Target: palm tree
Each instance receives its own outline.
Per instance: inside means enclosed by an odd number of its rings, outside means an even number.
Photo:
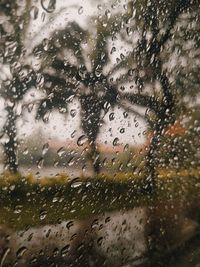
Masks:
[[[35,52],[41,59],[41,66],[40,70],[44,77],[44,86],[47,96],[41,103],[38,110],[38,118],[43,117],[47,111],[56,108],[67,112],[67,103],[76,97],[81,103],[81,124],[90,144],[95,172],[99,172],[99,153],[96,145],[96,141],[103,112],[107,112],[109,108],[118,105],[125,109],[136,113],[137,106],[148,109],[150,116],[144,116],[154,133],[149,147],[149,151],[147,156],[146,175],[147,184],[150,190],[156,187],[156,174],[158,162],[158,148],[163,135],[169,125],[175,122],[178,110],[177,101],[177,82],[171,83],[172,74],[165,66],[169,52],[167,46],[171,40],[172,34],[177,24],[182,25],[181,15],[188,12],[191,16],[198,4],[196,1],[183,0],[185,1],[175,1],[169,5],[158,4],[153,1],[145,2],[136,1],[134,5],[130,2],[126,13],[122,14],[117,13],[112,15],[108,12],[99,18],[93,19],[97,23],[87,31],[74,22],[69,23],[64,29],[53,32],[50,37],[36,47]],[[109,68],[110,59],[109,46],[116,37],[120,40],[120,35],[122,40],[133,47],[127,56],[122,55],[115,65]],[[120,90],[126,84],[134,83],[136,88],[134,93]],[[179,80],[179,75],[172,77],[174,81]],[[173,46],[180,45],[180,39],[178,44],[174,42]],[[138,35],[139,31],[139,37],[135,38],[134,33]]]
[[[14,173],[18,172],[17,153],[17,132],[16,123],[18,116],[16,113],[16,108],[18,104],[23,98],[25,94],[36,82],[35,74],[31,67],[25,63],[24,57],[25,55],[25,49],[24,42],[30,22],[31,0],[27,0],[23,7],[16,1],[6,0],[2,0],[0,4],[0,8],[4,18],[7,23],[0,24],[0,33],[1,37],[0,46],[0,54],[2,59],[1,72],[3,72],[7,67],[7,74],[9,69],[9,75],[5,75],[1,80],[1,89],[0,93],[6,103],[6,107],[5,107],[7,114],[5,123],[2,129],[1,135],[5,137],[4,151],[5,157],[5,165],[8,170]]]
[[[52,33],[50,38],[45,40],[35,48],[35,54],[41,57],[41,66],[40,71],[44,77],[44,87],[47,95],[46,99],[42,100],[39,106],[37,117],[39,119],[45,116],[48,111],[56,108],[63,112],[67,112],[67,105],[73,98],[77,98],[81,106],[81,126],[87,137],[90,147],[90,151],[94,172],[99,174],[100,168],[99,152],[97,148],[96,141],[98,135],[103,112],[105,114],[108,110],[116,105],[120,105],[127,110],[128,108],[126,104],[121,104],[119,100],[119,93],[117,85],[113,83],[107,70],[105,70],[110,63],[109,52],[109,44],[114,35],[120,31],[122,21],[129,18],[130,14],[128,12],[119,18],[118,14],[111,17],[106,15],[97,20],[95,27],[90,31],[86,31],[75,22],[71,22],[62,30],[58,30]],[[67,56],[70,52],[74,54],[67,59]],[[83,48],[86,43],[88,47]]]
[[[199,57],[198,48],[199,48],[198,27],[198,23],[194,23],[194,18],[199,18],[198,12],[199,6],[198,1],[192,1],[188,0],[180,1],[173,1],[168,5],[164,5],[164,1],[158,3],[152,0],[146,2],[136,1],[132,6],[133,14],[136,10],[133,20],[133,23],[129,25],[129,32],[140,34],[138,38],[131,38],[122,32],[123,37],[129,44],[133,46],[133,50],[117,65],[111,70],[111,75],[122,67],[129,65],[134,66],[133,73],[134,78],[138,91],[138,95],[130,93],[121,95],[121,98],[125,98],[134,105],[137,104],[141,106],[145,106],[150,112],[151,116],[146,118],[153,132],[153,136],[151,140],[147,157],[146,173],[145,177],[146,181],[145,185],[151,191],[155,191],[156,183],[157,167],[159,162],[158,152],[161,141],[166,131],[170,125],[174,123],[180,111],[181,102],[183,102],[184,96],[195,96],[199,92],[196,88],[200,82],[197,76],[199,67],[198,64],[191,63],[191,59],[188,56],[188,52],[183,44],[182,36],[185,35],[187,30],[183,27],[185,19],[180,17],[184,14],[188,19],[188,23],[193,21],[193,26],[186,38],[188,38],[195,43],[196,50],[192,59]],[[175,70],[170,71],[170,62],[166,61],[173,53],[174,49],[179,49],[179,53],[189,62],[188,67],[183,70],[178,64]],[[119,79],[122,83],[129,75],[128,73]],[[170,49],[166,46],[171,42]],[[192,82],[189,77],[195,77]],[[174,39],[172,43],[172,35],[174,35]],[[191,72],[188,78],[188,71]]]

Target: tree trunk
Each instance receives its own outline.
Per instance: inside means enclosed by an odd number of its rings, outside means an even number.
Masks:
[[[92,162],[93,170],[95,174],[99,174],[100,172],[100,160],[99,156],[100,156],[99,152],[96,146],[96,143],[95,142],[91,142],[90,146],[91,152],[91,158]]]
[[[4,131],[4,133],[8,139],[5,143],[4,145],[5,165],[5,170],[8,170],[13,173],[17,173],[18,171],[17,152],[17,140],[16,133],[17,135],[16,122],[16,115],[14,111],[14,106],[11,107],[9,106],[6,107],[7,113],[7,118],[3,129]]]
[[[145,185],[147,191],[153,193],[155,193],[156,189],[156,181],[158,165],[159,165],[158,152],[160,144],[162,138],[165,134],[165,131],[169,125],[175,121],[175,102],[174,97],[171,92],[170,85],[167,77],[165,73],[164,72],[160,72],[158,76],[162,87],[163,95],[162,105],[161,105],[159,113],[157,115],[157,120],[155,124],[153,137],[152,138],[147,156],[147,165],[146,176],[145,178],[147,183]]]

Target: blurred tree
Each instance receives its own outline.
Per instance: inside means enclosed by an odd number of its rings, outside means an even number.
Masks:
[[[143,95],[143,101],[137,102],[137,99],[131,93],[125,94],[127,100],[133,103],[145,106],[149,111],[148,121],[153,133],[149,147],[147,158],[147,165],[145,178],[147,181],[146,186],[152,191],[156,186],[155,177],[160,158],[158,155],[159,147],[167,129],[174,124],[184,106],[187,106],[191,101],[191,97],[197,96],[199,92],[198,90],[200,81],[198,77],[199,69],[199,54],[200,50],[199,43],[199,1],[188,0],[180,1],[152,1],[131,1],[129,4],[132,9],[133,16],[129,22],[127,33],[123,33],[123,36],[134,48],[126,58],[119,64],[113,68],[113,72],[117,70],[122,66],[131,65],[135,67],[132,72],[139,95]],[[152,97],[152,101],[146,100],[147,95]],[[185,19],[187,19],[188,25]]]
[[[5,141],[4,143],[5,165],[6,169],[14,173],[18,172],[17,153],[17,136],[16,121],[18,116],[16,111],[17,105],[23,98],[24,94],[35,84],[35,77],[34,72],[29,65],[26,64],[24,58],[26,52],[24,42],[30,22],[31,0],[21,1],[2,0],[0,3],[0,15],[1,19],[0,28],[0,53],[1,75],[0,80],[1,84],[0,90],[0,94],[4,99],[6,103],[6,107],[5,107],[7,114],[5,123],[2,130],[2,135]]]
[[[57,108],[62,112],[67,112],[67,104],[75,98],[78,98],[81,104],[81,124],[90,144],[95,172],[99,172],[99,154],[96,145],[96,141],[102,117],[111,107],[118,105],[129,111],[137,113],[134,109],[139,106],[148,110],[146,118],[153,132],[147,157],[146,175],[147,187],[151,190],[156,187],[156,170],[159,163],[158,151],[162,138],[169,126],[174,124],[182,106],[189,103],[184,104],[185,96],[189,97],[194,96],[198,93],[198,73],[199,39],[198,35],[199,5],[197,0],[171,1],[167,3],[162,0],[158,1],[131,1],[127,6],[125,13],[106,10],[105,14],[93,19],[94,23],[87,31],[74,22],[69,23],[65,29],[53,32],[50,37],[37,46],[35,50],[36,55],[41,58],[41,66],[40,71],[44,77],[44,86],[47,96],[41,103],[38,110],[38,118],[44,117],[48,111]],[[126,56],[122,54],[117,59],[117,64],[113,64],[110,57],[118,48],[111,44],[116,40],[124,43],[130,51]],[[185,67],[172,62],[177,58],[181,61],[186,61]],[[186,28],[185,18],[191,22],[190,26],[191,30],[189,35]],[[192,55],[187,53],[192,42],[194,49]],[[134,84],[133,89],[126,90],[125,85]],[[182,44],[183,35],[189,39]],[[195,86],[191,77],[196,77]],[[195,58],[195,64],[191,63]],[[187,78],[185,74],[189,70]]]
[[[124,14],[110,16],[109,11],[105,15],[98,19],[94,17],[95,25],[86,31],[75,22],[71,22],[62,30],[55,30],[48,39],[44,39],[35,49],[35,53],[41,60],[41,64],[40,71],[44,78],[44,84],[43,88],[47,94],[47,98],[40,103],[38,110],[37,119],[45,118],[48,111],[56,108],[61,112],[66,113],[68,104],[75,98],[79,100],[81,107],[81,126],[87,137],[90,148],[90,152],[95,174],[100,172],[100,164],[99,153],[96,142],[103,116],[112,108],[116,105],[118,105],[127,110],[127,106],[120,103],[118,96],[118,88],[106,70],[110,63],[109,50],[109,45],[114,35],[120,31],[122,22],[130,16],[128,12]]]

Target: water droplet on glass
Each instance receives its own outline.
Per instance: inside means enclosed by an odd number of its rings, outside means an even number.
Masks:
[[[134,72],[133,68],[132,70],[131,68],[128,72],[129,77],[130,76],[133,76]]]
[[[0,266],[3,267],[4,265],[4,261],[5,263],[6,258],[10,252],[12,250],[10,248],[6,248],[3,252],[3,254],[1,256]]]
[[[23,155],[27,155],[29,152],[28,148],[25,148],[23,152]]]
[[[124,119],[125,118],[129,117],[128,116],[128,113],[127,112],[123,112]]]
[[[100,220],[96,219],[92,222],[91,227],[93,229],[97,228],[99,224],[99,221]]]
[[[17,259],[21,259],[27,250],[28,249],[24,246],[20,248],[19,248],[17,252],[16,253]]]
[[[111,17],[111,13],[110,10],[107,9],[105,12],[106,17],[109,19]]]
[[[51,111],[50,111],[46,112],[46,114],[42,117],[44,118],[42,118],[44,123],[47,123],[49,120],[51,113]]]
[[[70,245],[69,244],[65,246],[61,249],[61,256],[65,257],[69,251],[70,249]]]
[[[52,201],[54,203],[58,202],[59,198],[58,197],[54,197]]]
[[[75,130],[71,133],[71,137],[74,138],[76,133],[76,130]]]
[[[125,128],[121,128],[120,131],[121,134],[125,132]]]
[[[0,139],[1,143],[4,144],[8,143],[10,140],[10,139],[7,133],[5,134],[3,134]]]
[[[111,121],[115,119],[115,116],[113,112],[109,114],[109,120]]]
[[[77,113],[75,109],[72,109],[70,112],[70,114],[72,117],[73,119],[75,117]]]
[[[101,246],[103,241],[103,237],[101,237],[97,239],[97,245],[100,246]]]
[[[75,158],[73,157],[71,157],[68,162],[68,166],[72,166],[75,162]]]
[[[116,137],[113,141],[113,146],[118,146],[119,144],[119,138]]]
[[[30,114],[33,109],[34,105],[35,104],[31,103],[27,105],[28,112],[29,112]]]
[[[129,145],[127,143],[124,147],[124,151],[128,151]]]
[[[131,28],[129,27],[127,27],[126,31],[128,36],[131,36],[133,32]]]
[[[31,18],[34,20],[36,20],[38,17],[39,10],[38,7],[34,6],[33,5],[30,11]]]
[[[37,163],[37,167],[40,169],[43,167],[44,159],[43,157],[39,159]]]
[[[83,146],[88,140],[87,136],[86,135],[82,135],[78,138],[77,143],[78,146]]]
[[[83,7],[81,6],[78,10],[78,14],[81,15],[83,12]]]
[[[43,145],[42,152],[43,157],[47,152],[49,148],[49,144],[47,143],[46,143]]]
[[[79,180],[81,179],[78,178],[76,178],[72,180],[71,185],[72,188],[76,188],[81,186],[83,182]]]
[[[66,227],[68,230],[74,225],[73,221],[69,221],[66,225]]]
[[[116,47],[112,47],[111,50],[110,54],[111,53],[112,55],[115,51],[116,53]]]
[[[66,152],[64,147],[62,147],[58,149],[57,152],[58,156],[61,157],[66,153]]]
[[[111,220],[110,217],[108,217],[105,219],[105,223],[111,222],[109,221]]]
[[[43,43],[43,47],[44,51],[48,51],[49,47],[49,40],[46,38],[45,38],[42,43]]]
[[[47,215],[47,211],[45,210],[41,210],[39,216],[40,220],[44,220],[45,219]]]
[[[41,5],[42,7],[47,13],[51,13],[55,10],[56,6],[56,0],[41,0]]]
[[[18,214],[22,212],[22,210],[23,206],[21,205],[16,205],[14,211],[15,214]]]
[[[102,5],[98,4],[100,5],[97,5],[97,8],[100,10],[102,10]]]

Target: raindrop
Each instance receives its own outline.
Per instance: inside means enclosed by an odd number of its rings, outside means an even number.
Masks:
[[[111,13],[110,10],[107,9],[105,12],[106,17],[109,19],[111,17]]]
[[[128,151],[129,145],[127,143],[124,147],[124,151]]]
[[[24,246],[20,248],[19,248],[17,252],[16,253],[17,259],[21,259],[27,250],[28,249]]]
[[[14,211],[15,214],[18,214],[22,212],[22,210],[23,206],[21,205],[16,205]]]
[[[44,22],[46,17],[46,16],[45,12],[42,12],[41,17],[42,22]]]
[[[128,116],[128,113],[127,112],[123,112],[124,119],[125,118],[129,117]]]
[[[134,69],[130,69],[128,72],[129,77],[130,76],[133,76],[134,72]]]
[[[46,238],[49,238],[51,232],[51,228],[50,230],[49,228],[46,234]]]
[[[110,103],[106,101],[104,104],[104,108],[106,112],[110,109],[111,105]]]
[[[98,219],[96,219],[92,222],[91,227],[92,229],[97,228],[99,224],[99,223]]]
[[[119,144],[119,138],[116,137],[113,141],[113,146],[118,146]]]
[[[29,152],[28,148],[26,147],[23,152],[23,155],[27,155]]]
[[[108,217],[105,219],[105,223],[111,222],[110,221],[110,217]]]
[[[99,10],[102,10],[102,5],[99,4],[97,7]]]
[[[72,117],[73,119],[75,117],[77,113],[75,109],[72,109],[70,112],[70,114]]]
[[[31,18],[34,20],[36,20],[38,17],[39,10],[38,7],[34,6],[33,5],[30,11]]]
[[[51,13],[55,10],[56,6],[56,0],[41,0],[41,5],[42,7],[47,13]]]
[[[44,51],[48,51],[49,47],[49,40],[45,38],[42,43],[43,45],[43,47]]]
[[[56,257],[57,256],[59,252],[58,248],[55,248],[53,252],[53,256]]]
[[[78,138],[77,143],[78,146],[83,146],[88,140],[87,136],[86,135],[82,135]]]
[[[114,54],[112,53],[116,52],[116,47],[112,47],[111,52],[109,53]]]
[[[71,137],[74,138],[76,133],[76,130],[75,130],[71,133]]]
[[[44,123],[47,123],[49,120],[51,113],[50,111],[46,113],[43,117],[44,118],[42,118]]]
[[[10,252],[12,250],[10,248],[6,248],[3,253],[1,257],[0,265],[1,267],[4,266],[4,263],[7,256]]]
[[[33,233],[32,233],[28,236],[27,241],[31,242],[29,241],[31,241],[33,237]]]
[[[82,184],[82,180],[81,182],[79,178],[76,178],[72,180],[71,184],[71,188],[76,188],[81,186]]]
[[[109,114],[109,120],[111,121],[115,119],[115,116],[113,112]]]
[[[95,75],[96,77],[100,77],[101,75],[101,69],[97,67],[95,70]]]
[[[45,219],[47,215],[47,211],[45,210],[41,210],[39,216],[40,220],[44,220]]]
[[[59,198],[58,197],[54,197],[52,201],[54,203],[58,202]]]
[[[61,249],[61,256],[65,257],[69,251],[70,249],[70,245],[69,244],[65,246]]]
[[[83,12],[83,7],[81,6],[78,10],[78,14],[81,15]]]
[[[68,162],[68,166],[72,166],[75,162],[75,161],[74,157],[71,157]]]
[[[101,237],[97,239],[97,245],[100,246],[101,246],[103,241],[103,237]]]
[[[120,131],[121,135],[122,134],[125,132],[125,128],[121,128]]]
[[[37,167],[40,169],[43,167],[44,159],[43,157],[39,159],[37,163]]]
[[[46,143],[43,145],[42,152],[43,157],[47,152],[49,148],[49,144],[47,143]]]
[[[58,149],[57,152],[58,156],[61,157],[67,152],[65,151],[64,147],[62,147]]]
[[[133,32],[131,28],[129,27],[127,27],[126,31],[128,36],[131,36]]]
[[[7,133],[5,134],[3,134],[0,138],[2,144],[5,144],[9,142],[10,140],[10,139]]]
[[[68,230],[74,225],[73,221],[69,221],[66,225],[66,227]]]
[[[33,109],[34,105],[35,104],[31,103],[27,105],[28,112],[29,112],[30,114]]]
[[[120,56],[120,57],[122,61],[125,57],[124,54],[121,53]]]

